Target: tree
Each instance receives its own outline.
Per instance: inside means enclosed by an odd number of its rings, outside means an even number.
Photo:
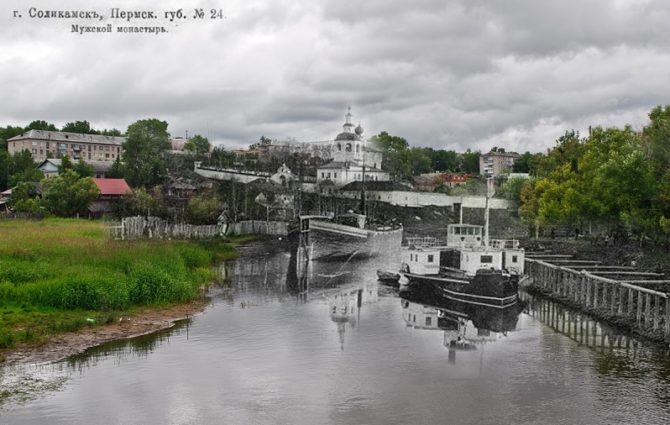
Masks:
[[[91,128],[90,124],[87,120],[81,121],[69,122],[64,125],[61,131],[66,132],[78,133],[89,134],[99,134],[100,132]]]
[[[218,216],[219,216],[222,210],[222,204],[220,200],[215,194],[209,193],[203,193],[197,195],[190,199],[185,211],[186,220],[192,224],[216,224]]]
[[[382,131],[379,135],[373,137],[374,141],[387,153],[399,153],[404,151],[408,149],[409,145],[406,139],[402,138],[403,137],[389,135],[386,131]]]
[[[151,192],[141,188],[136,188],[131,195],[124,196],[118,203],[115,203],[113,207],[115,215],[120,218],[139,215],[144,216],[166,216],[166,209],[159,197],[158,191]]]
[[[122,135],[121,131],[117,129],[113,128],[114,129],[105,129],[100,132],[101,135],[119,137],[123,136]]]
[[[93,167],[85,162],[81,159],[80,159],[73,169],[80,177],[91,177],[94,175],[94,171]]]
[[[430,157],[426,154],[424,148],[410,148],[407,152],[406,161],[409,166],[409,175],[403,176],[407,179],[414,175],[419,175],[425,173],[430,173],[432,170]]]
[[[663,106],[657,106],[649,113],[650,123],[643,128],[642,137],[644,151],[648,159],[652,164],[657,178],[665,175],[670,169],[670,105]]]
[[[61,162],[59,166],[58,167],[58,173],[61,174],[65,172],[67,170],[72,170],[74,169],[74,165],[71,160],[69,156],[65,155],[66,156],[61,157]]]
[[[25,129],[26,131],[31,130],[56,131],[58,131],[58,130],[55,125],[47,122],[43,120],[35,120],[30,123]]]
[[[479,166],[480,151],[476,151],[474,152],[468,149],[464,153],[460,154],[459,162],[460,162],[459,168],[461,172],[471,174],[479,174],[480,171]]]
[[[518,173],[530,173],[533,167],[534,155],[529,152],[526,152],[520,156],[514,163],[513,168],[513,172]]]
[[[371,143],[380,147],[384,153],[384,160],[382,166],[383,170],[387,170],[394,180],[410,179],[412,174],[411,163],[412,155],[409,151],[409,146],[407,140],[401,137],[389,135],[386,131],[382,131],[380,134],[372,137]]]
[[[63,216],[74,216],[78,214],[86,214],[88,206],[99,197],[99,190],[93,181],[90,177],[81,178],[74,170],[65,170],[61,175],[43,180],[42,198],[45,209],[54,215]]]
[[[187,140],[184,146],[184,150],[199,156],[208,153],[210,150],[210,143],[208,139],[200,135],[195,135]]]
[[[12,162],[12,158],[6,150],[0,150],[0,191],[4,191],[8,187],[9,183],[10,175],[10,169]]]
[[[444,172],[446,171],[453,172],[458,170],[458,156],[455,151],[451,150],[447,151],[445,150],[434,150],[431,148],[425,148],[424,153],[430,158],[431,162],[431,167],[432,171],[439,171]]]
[[[21,182],[12,189],[12,193],[9,204],[15,212],[37,212],[38,208],[36,208],[34,200],[36,200],[37,194],[36,184],[29,182]]]
[[[514,177],[507,180],[502,184],[497,196],[519,203],[521,199],[521,192],[528,179],[519,177]]]
[[[7,150],[7,145],[6,141],[11,138],[24,133],[25,129],[22,127],[18,127],[9,126],[5,127],[0,127],[0,150]]]
[[[37,169],[35,164],[29,151],[25,150],[17,153],[10,157],[9,166],[7,173],[8,177],[8,186],[12,187],[22,182],[38,182],[44,177],[41,171]]]
[[[567,132],[556,141],[556,146],[545,156],[536,156],[533,162],[535,174],[539,177],[546,177],[554,170],[560,167],[564,164],[568,163],[573,171],[577,171],[578,162],[581,157],[585,141],[579,138],[579,132],[572,130]]]
[[[106,174],[107,178],[124,178],[124,168],[122,163],[121,162],[121,158],[122,157],[118,156],[117,157],[113,163],[109,170]]]
[[[167,131],[168,123],[157,119],[148,119],[135,122],[128,127],[126,140],[123,147],[124,174],[130,185],[135,187],[139,186],[147,187],[159,184],[165,179],[167,173],[164,152],[170,149],[169,135]]]

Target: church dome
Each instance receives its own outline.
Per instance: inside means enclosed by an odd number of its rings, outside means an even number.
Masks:
[[[357,134],[349,132],[342,132],[337,135],[335,139],[336,141],[347,140],[349,141],[358,140],[359,138]]]
[[[361,136],[362,135],[364,130],[363,129],[360,124],[355,128],[355,133],[359,136]]]

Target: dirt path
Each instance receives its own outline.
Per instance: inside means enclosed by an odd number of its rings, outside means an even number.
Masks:
[[[7,364],[18,363],[51,362],[61,360],[69,356],[82,352],[88,348],[112,341],[130,338],[172,327],[176,321],[197,315],[205,310],[210,303],[205,299],[162,309],[148,309],[128,317],[123,317],[113,324],[84,328],[79,331],[60,334],[50,337],[46,343],[37,347],[23,344],[11,349],[0,350],[0,365],[3,360]]]

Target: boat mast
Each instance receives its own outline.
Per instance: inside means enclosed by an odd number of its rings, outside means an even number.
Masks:
[[[493,190],[493,180],[492,176],[487,178],[486,187],[485,216],[485,229],[484,246],[487,247],[489,246],[489,199],[492,194]]]

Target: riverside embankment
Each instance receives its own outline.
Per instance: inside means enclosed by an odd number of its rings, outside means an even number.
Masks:
[[[9,220],[0,222],[0,347],[0,361],[13,361],[37,357],[42,360],[51,360],[73,354],[89,346],[115,339],[142,334],[170,326],[174,320],[198,313],[206,306],[202,294],[214,277],[210,266],[216,262],[233,258],[237,255],[233,244],[216,241],[194,243],[182,241],[111,241],[105,237],[103,223],[84,220],[49,219],[40,221]]]

